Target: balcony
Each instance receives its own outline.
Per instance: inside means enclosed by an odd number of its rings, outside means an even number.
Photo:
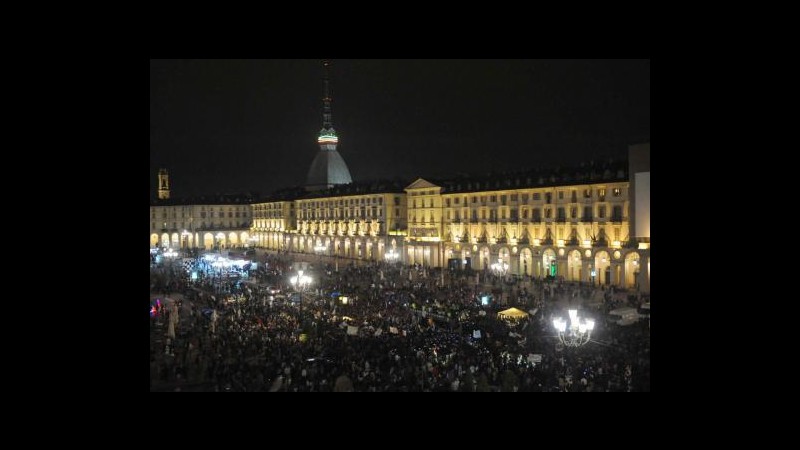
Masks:
[[[610,218],[611,222],[620,223],[624,221],[624,218],[620,216],[613,216]]]
[[[593,221],[593,217],[591,216],[585,216],[581,218],[580,221],[586,223],[590,223]]]
[[[555,221],[561,223],[565,223],[566,221],[566,217],[560,216],[558,217],[557,217]]]

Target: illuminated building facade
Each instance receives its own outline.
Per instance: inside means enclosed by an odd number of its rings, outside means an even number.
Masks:
[[[292,251],[367,260],[399,259],[402,251],[403,239],[407,228],[405,196],[400,185],[379,182],[372,184],[354,184],[335,187],[331,189],[311,194],[295,201],[297,210],[297,230],[287,241]]]
[[[373,261],[390,260],[425,266],[494,271],[504,275],[542,278],[550,276],[567,280],[631,288],[637,286],[649,293],[649,227],[646,236],[631,235],[632,203],[628,167],[617,164],[606,164],[557,173],[526,173],[499,177],[465,178],[437,181],[420,178],[406,187],[386,182],[348,184],[313,192],[288,189],[260,201],[229,197],[226,202],[158,200],[151,207],[151,246],[215,248],[255,246],[266,249]],[[640,204],[646,200],[648,207],[646,220],[649,226],[649,184],[637,197]]]
[[[150,247],[221,249],[244,246],[250,243],[250,233],[252,216],[251,209],[252,197],[234,196],[203,197],[186,199],[157,199],[150,204]]]
[[[628,287],[636,286],[641,260],[640,243],[630,235],[629,183],[626,168],[607,166],[560,174],[526,174],[493,178],[450,180],[440,182],[418,179],[406,188],[409,224],[405,260],[409,264],[458,269],[491,270],[506,275],[541,277],[554,276],[567,280]]]
[[[295,231],[297,223],[296,218],[296,205],[294,200],[300,193],[287,190],[275,194],[269,198],[257,202],[252,205],[253,219],[252,235],[255,237],[255,246],[272,250],[285,250],[286,236]]]

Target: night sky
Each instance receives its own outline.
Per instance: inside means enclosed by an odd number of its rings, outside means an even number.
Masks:
[[[355,182],[380,178],[450,177],[462,173],[474,174],[557,165],[570,166],[593,159],[626,158],[628,144],[650,141],[650,60],[334,60],[331,71],[333,125],[339,137],[338,150],[346,162]],[[320,60],[150,60],[150,194],[155,197],[158,167],[168,168],[173,197],[256,191],[263,195],[280,188],[303,185],[310,165],[319,148],[316,140],[322,125],[323,68]]]

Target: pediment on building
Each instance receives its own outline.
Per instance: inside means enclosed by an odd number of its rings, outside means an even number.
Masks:
[[[421,178],[418,178],[418,179],[404,189],[407,190],[425,188],[438,188],[441,186],[438,186],[428,181]]]

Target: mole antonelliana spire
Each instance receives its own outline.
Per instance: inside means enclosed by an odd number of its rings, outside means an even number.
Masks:
[[[324,76],[323,119],[323,126],[319,133],[318,142],[320,146],[320,150],[315,157],[308,173],[306,189],[310,190],[325,189],[334,185],[351,183],[352,179],[347,165],[337,150],[338,138],[332,124],[332,119],[329,71],[331,64],[330,60],[323,60]]]

